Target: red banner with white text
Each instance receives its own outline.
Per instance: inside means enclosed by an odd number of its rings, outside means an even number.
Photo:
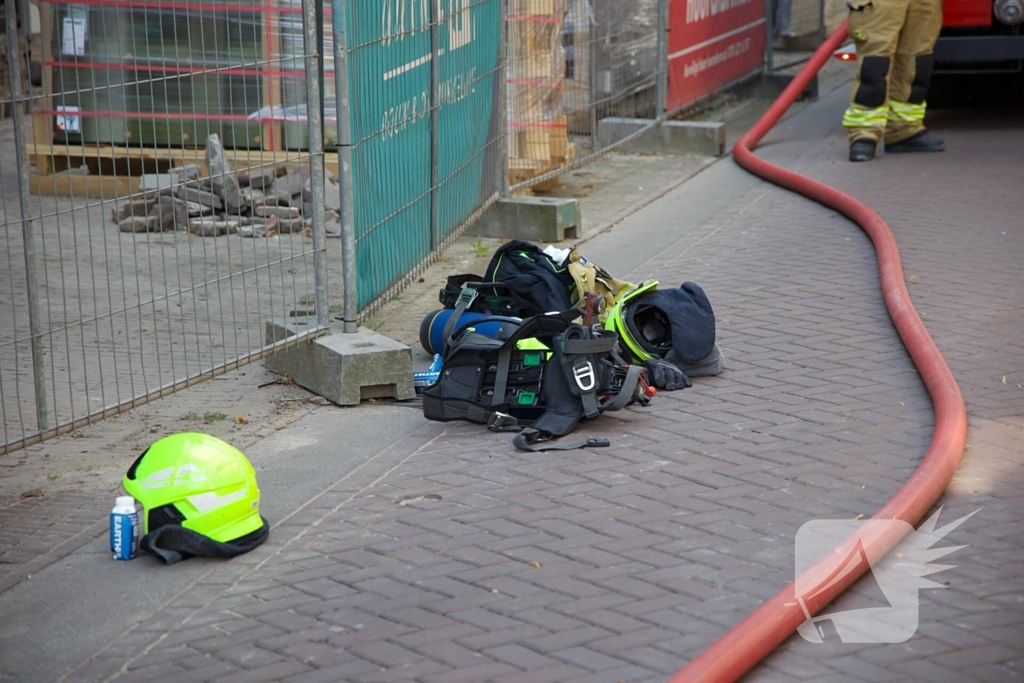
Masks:
[[[764,0],[671,0],[669,22],[668,59],[669,81],[667,107],[672,110],[689,104],[732,82],[762,70],[765,40]]]

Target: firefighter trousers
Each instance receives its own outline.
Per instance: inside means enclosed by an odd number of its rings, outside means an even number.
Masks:
[[[932,51],[942,25],[942,0],[848,0],[850,36],[854,39],[857,53],[857,69],[852,88],[850,106],[842,119],[851,142],[863,138],[890,143],[900,142],[923,130],[927,94],[933,67]]]

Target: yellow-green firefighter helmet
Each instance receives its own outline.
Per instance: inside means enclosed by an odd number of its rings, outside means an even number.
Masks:
[[[614,306],[609,313],[605,322],[606,328],[617,333],[620,339],[634,359],[640,362],[645,362],[653,359],[660,358],[664,355],[659,346],[657,336],[660,331],[653,329],[645,329],[637,326],[633,316],[633,309],[638,300],[643,294],[656,290],[658,286],[657,280],[643,282],[635,288],[619,296]]]
[[[162,438],[151,445],[132,465],[123,480],[123,488],[143,506],[144,534],[166,524],[176,524],[222,543],[226,543],[256,531],[264,525],[259,512],[260,495],[253,466],[241,451],[216,437],[200,433],[183,433]]]

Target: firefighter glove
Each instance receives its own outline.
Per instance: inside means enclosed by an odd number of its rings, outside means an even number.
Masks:
[[[692,384],[686,374],[670,363],[660,360],[651,360],[644,363],[643,365],[646,370],[649,381],[655,388],[671,391],[690,387]]]

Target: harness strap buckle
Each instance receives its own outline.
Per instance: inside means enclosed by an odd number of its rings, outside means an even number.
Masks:
[[[456,307],[462,303],[466,309],[469,307],[478,295],[478,291],[474,288],[469,287],[465,287],[461,290],[456,302]]]
[[[518,420],[514,416],[498,411],[493,411],[488,418],[488,429],[492,431],[507,431],[518,426]]]
[[[457,324],[463,314],[470,306],[478,295],[478,291],[474,288],[470,287],[463,287],[458,296],[454,309],[445,326],[443,333],[446,347],[453,342],[451,336],[456,329]]]
[[[576,383],[581,392],[591,392],[595,390],[596,386],[596,374],[593,366],[590,361],[578,361],[573,364],[573,376]]]

